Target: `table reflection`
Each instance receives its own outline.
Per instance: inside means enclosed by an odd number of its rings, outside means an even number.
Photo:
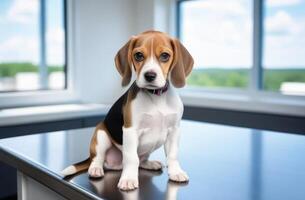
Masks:
[[[86,171],[72,178],[69,182],[95,194],[100,197],[107,199],[237,199],[263,200],[268,199],[284,199],[305,200],[305,158],[305,136],[289,134],[219,125],[187,121],[181,121],[182,131],[179,151],[181,164],[190,177],[190,181],[187,185],[169,182],[166,167],[162,173],[140,170],[139,177],[139,189],[131,192],[123,192],[117,189],[121,171],[107,171],[103,179],[89,179]],[[60,171],[67,166],[88,157],[90,140],[93,132],[93,128],[81,129],[5,139],[0,141],[1,147],[9,149],[23,159],[27,159],[34,163],[60,176]],[[165,164],[164,150],[160,148],[150,156],[152,160],[159,160]]]
[[[106,171],[105,176],[99,179],[94,179],[90,178],[89,181],[92,190],[102,198],[109,199],[128,199],[132,200],[143,199],[159,199],[172,200],[177,199],[177,195],[179,188],[187,185],[187,183],[176,183],[171,181],[167,181],[166,191],[160,189],[152,180],[153,178],[162,174],[162,172],[157,172],[145,170],[140,170],[140,176],[141,176],[139,189],[131,191],[125,192],[127,191],[122,191],[117,188],[117,185],[120,178],[121,172],[119,171]],[[73,179],[69,181],[74,182]]]

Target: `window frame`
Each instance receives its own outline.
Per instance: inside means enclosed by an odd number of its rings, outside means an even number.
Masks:
[[[43,105],[65,103],[78,102],[80,98],[78,93],[76,90],[76,84],[75,79],[76,71],[73,67],[73,46],[74,46],[72,30],[73,30],[73,1],[69,0],[63,0],[64,8],[64,16],[65,42],[65,61],[64,65],[65,77],[65,88],[58,90],[48,90],[43,88],[39,90],[17,91],[6,91],[0,92],[0,108],[20,107],[27,106]],[[39,70],[40,76],[46,76],[46,70],[41,70],[41,64],[46,66],[46,57],[45,53],[46,44],[46,40],[45,36],[46,32],[46,28],[44,24],[46,12],[45,7],[45,0],[40,0],[40,8],[42,12],[40,12],[39,21],[40,27],[39,38],[41,47],[39,56],[40,56]]]
[[[252,44],[252,66],[249,70],[249,78],[250,78],[248,87],[243,89],[239,88],[215,88],[201,87],[187,86],[179,92],[183,100],[186,105],[195,106],[211,107],[225,109],[229,109],[245,111],[278,114],[305,116],[305,96],[293,95],[286,95],[279,92],[269,91],[263,90],[263,67],[262,62],[264,29],[263,25],[264,15],[264,0],[252,0],[253,37]],[[174,2],[176,7],[175,14],[175,34],[177,38],[181,39],[181,28],[180,24],[181,20],[181,3],[195,0],[175,0]]]

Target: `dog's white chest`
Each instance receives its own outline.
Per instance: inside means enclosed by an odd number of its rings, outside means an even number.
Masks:
[[[139,142],[138,151],[139,155],[150,154],[150,153],[164,144],[166,140],[169,128],[175,126],[177,119],[177,114],[175,113],[164,113],[158,110],[156,110],[150,113],[144,113],[141,115],[141,119],[139,123],[138,130]]]
[[[148,155],[155,150],[164,144],[167,138],[168,133],[170,128],[176,126],[179,122],[181,118],[183,110],[183,106],[181,101],[178,95],[169,89],[167,93],[162,96],[150,96],[145,93],[141,92],[138,94],[132,105],[133,118],[132,118],[134,127],[136,128],[138,136],[138,153],[141,157],[141,155]]]

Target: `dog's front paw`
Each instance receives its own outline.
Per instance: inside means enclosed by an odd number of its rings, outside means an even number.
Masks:
[[[134,189],[138,188],[138,179],[128,179],[122,178],[119,180],[118,187],[120,189],[126,191],[130,190],[134,190]]]
[[[161,162],[157,161],[150,161],[146,160],[146,161],[141,162],[140,167],[141,168],[149,170],[161,170],[163,166]]]
[[[88,170],[89,176],[93,178],[99,178],[104,176],[104,172],[103,167],[97,166],[92,166],[92,167],[90,166]]]
[[[171,173],[169,174],[169,178],[171,181],[178,182],[185,182],[189,181],[189,178],[187,174],[185,173],[187,172],[185,172],[181,170],[182,171],[180,171],[176,173]]]

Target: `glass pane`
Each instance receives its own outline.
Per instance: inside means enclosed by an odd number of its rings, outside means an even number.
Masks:
[[[39,2],[36,0],[21,1],[15,0],[16,1],[8,0],[1,0],[0,3],[0,73],[0,91],[25,90],[35,90],[39,89],[38,65],[39,61]]]
[[[246,88],[249,82],[249,73],[252,63],[252,0],[203,0],[201,1],[185,1],[180,3],[180,39],[193,56],[195,61],[194,69],[186,82],[190,86],[225,87]]]
[[[305,1],[285,1],[267,0],[265,4],[264,33],[264,46],[263,63],[264,71],[263,88],[266,90],[280,92],[284,94],[299,95],[305,95]]]
[[[40,39],[40,0],[1,0],[0,3],[0,85],[0,92],[36,90],[42,89],[40,79],[44,77],[40,77],[40,58],[41,54]],[[64,72],[65,56],[64,51],[65,47],[64,36],[64,23],[63,0],[46,0],[46,27],[47,31],[46,36],[47,44],[46,52],[49,77],[45,77],[48,83],[48,87],[43,89],[63,89],[65,86],[65,77]]]
[[[47,27],[46,38],[47,42],[46,43],[47,47],[46,51],[47,55],[47,63],[49,74],[49,80],[48,85],[50,89],[61,89],[65,88],[65,50],[64,17],[64,4],[63,0],[48,0],[46,5],[47,11],[46,15],[47,23],[46,21]]]

